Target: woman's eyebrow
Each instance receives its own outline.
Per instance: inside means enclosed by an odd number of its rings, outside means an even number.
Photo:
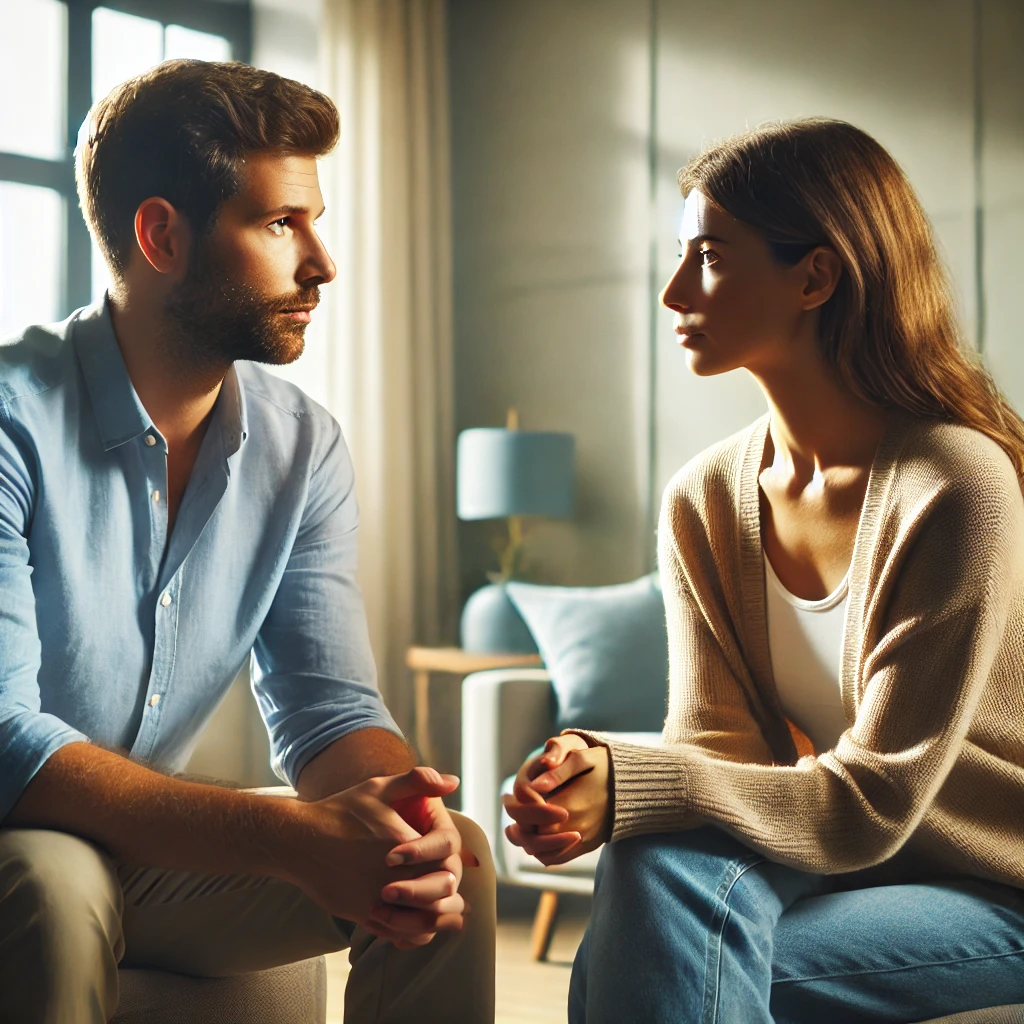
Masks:
[[[680,247],[684,247],[688,245],[699,245],[705,242],[714,242],[720,244],[730,244],[727,240],[720,237],[708,234],[701,234],[685,241],[681,239],[677,239]]]

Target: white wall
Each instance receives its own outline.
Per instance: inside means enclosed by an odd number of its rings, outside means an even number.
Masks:
[[[638,575],[645,562],[647,467],[648,180],[649,30],[647,5],[616,0],[527,0],[482,3],[477,0],[451,0],[449,7],[450,84],[452,100],[457,428],[503,424],[507,407],[518,406],[522,428],[573,432],[577,442],[577,513],[571,524],[543,523],[533,534],[531,552],[542,578],[565,583],[596,583]],[[464,590],[484,583],[484,570],[496,567],[489,543],[495,525],[464,525],[460,536]]]

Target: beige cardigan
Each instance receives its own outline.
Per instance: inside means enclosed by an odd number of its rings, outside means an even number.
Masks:
[[[767,637],[758,482],[769,418],[701,454],[678,473],[666,490],[659,532],[659,555],[668,623],[670,658],[669,701],[662,748],[646,748],[590,736],[610,747],[614,790],[613,839],[715,823],[769,858],[820,874],[846,872],[882,863],[913,863],[912,874],[965,873],[1024,887],[1024,502],[1011,462],[997,445],[975,430],[894,413],[871,468],[851,565],[840,679],[848,727],[833,750],[799,759],[776,696]]]

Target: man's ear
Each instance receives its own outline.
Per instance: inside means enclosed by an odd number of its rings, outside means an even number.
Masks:
[[[806,277],[802,295],[804,311],[809,311],[819,307],[831,298],[843,274],[843,265],[838,255],[831,247],[819,246],[806,255],[802,261],[806,269]]]
[[[188,258],[189,232],[187,223],[170,203],[161,197],[152,197],[143,201],[138,208],[135,217],[135,232],[137,243],[146,260],[159,274],[172,274],[184,270]]]

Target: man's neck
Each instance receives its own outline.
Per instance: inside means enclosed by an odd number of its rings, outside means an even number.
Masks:
[[[145,301],[134,301],[123,295],[109,300],[114,333],[131,381],[140,400],[170,448],[197,446],[201,441],[229,366],[196,367],[175,356],[174,346],[164,343],[168,327],[158,311]]]

